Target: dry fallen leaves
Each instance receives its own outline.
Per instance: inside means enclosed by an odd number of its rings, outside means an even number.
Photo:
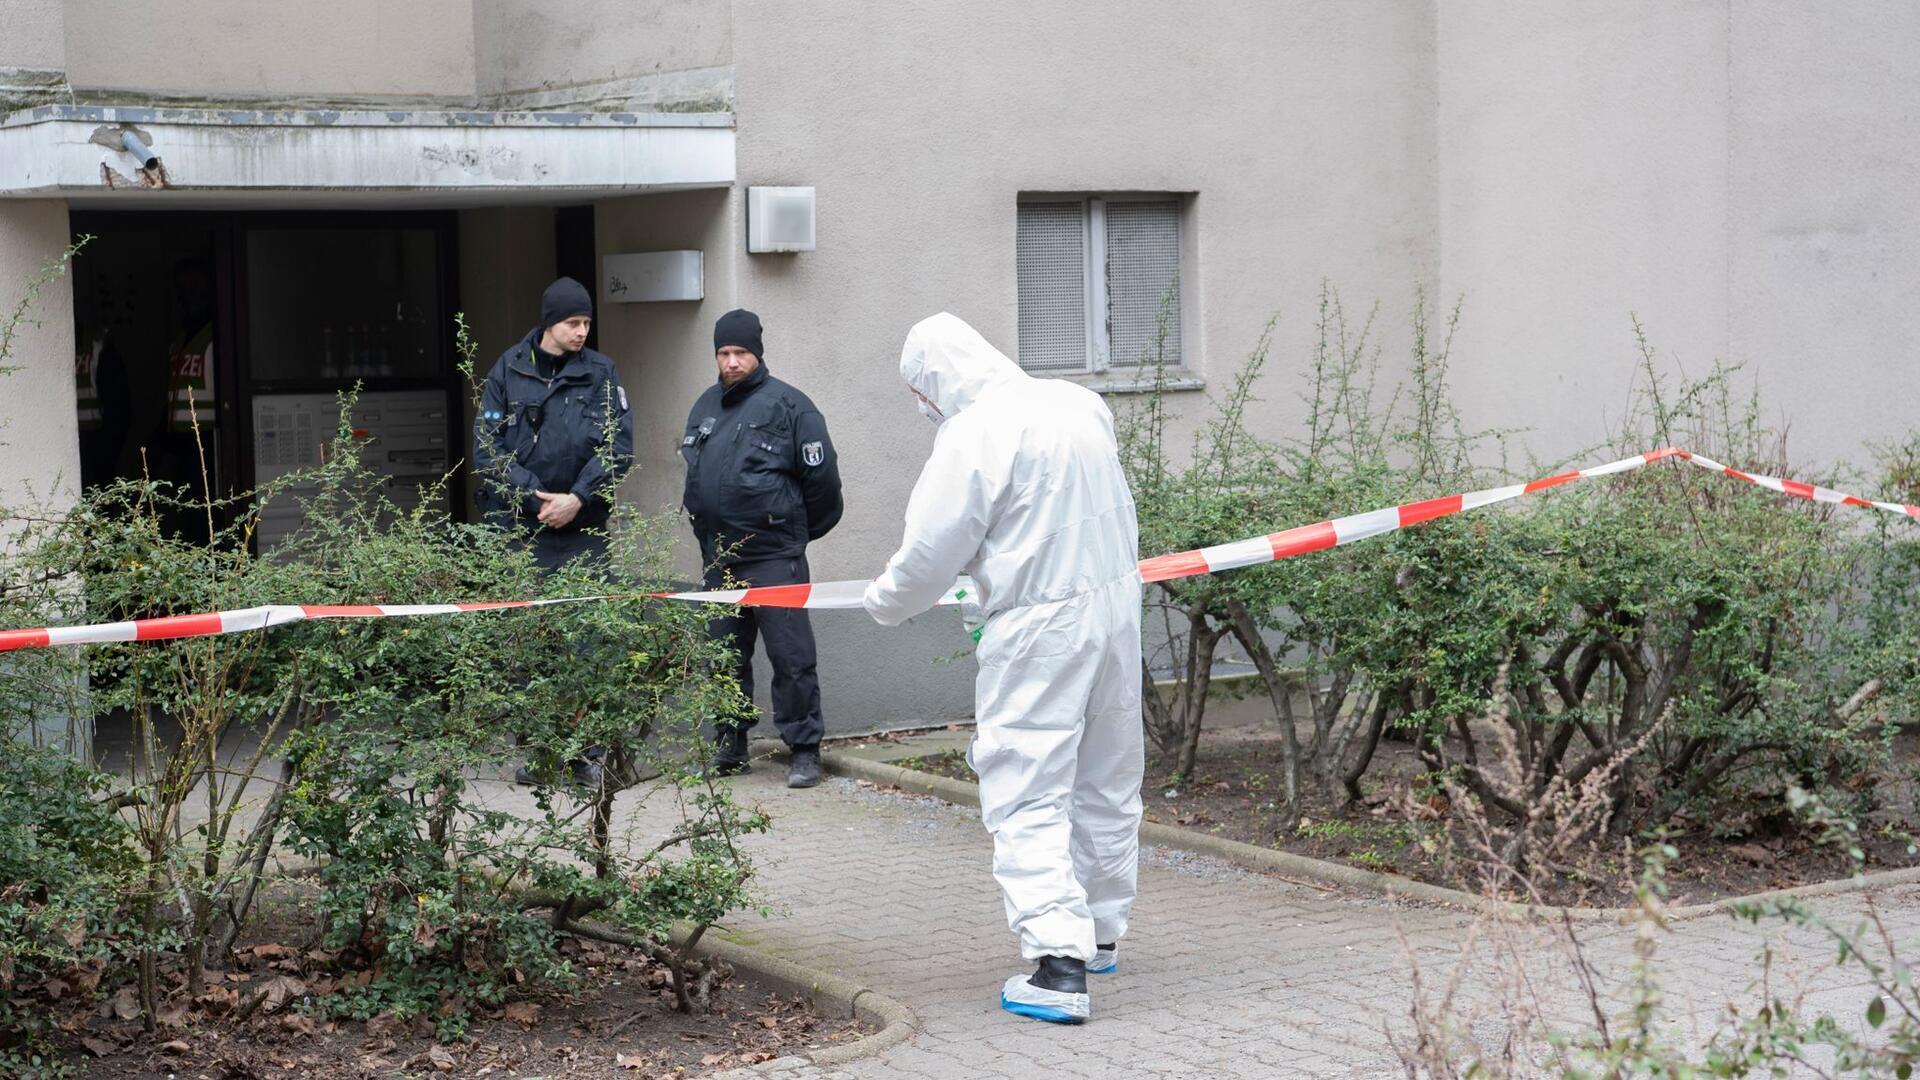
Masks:
[[[369,1039],[387,1039],[406,1034],[409,1024],[390,1013],[383,1012],[365,1021],[366,1033]]]
[[[542,1006],[536,1003],[523,1001],[508,1003],[503,1009],[503,1018],[528,1028],[535,1026],[540,1020]]]
[[[642,1055],[616,1054],[616,1067],[624,1069],[637,1070],[648,1068],[651,1064],[648,1058]]]
[[[309,1036],[315,1034],[318,1026],[312,1017],[299,1014],[287,1014],[281,1018],[281,1026],[292,1034]]]
[[[262,995],[264,999],[260,1008],[267,1013],[275,1012],[281,1008],[289,1001],[305,995],[308,991],[307,983],[296,977],[280,975],[266,981],[257,992]]]
[[[234,991],[222,986],[209,986],[196,1002],[210,1013],[221,1014],[231,1010],[238,1002],[240,996]]]

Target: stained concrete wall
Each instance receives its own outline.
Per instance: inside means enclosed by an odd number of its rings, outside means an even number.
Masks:
[[[474,36],[479,94],[486,95],[558,88],[618,80],[627,80],[720,66],[732,62],[729,0],[580,0],[559,8],[545,0],[474,0]]]
[[[1628,313],[1637,313],[1666,360],[1697,376],[1719,359],[1742,363],[1773,406],[1768,419],[1792,422],[1790,453],[1809,467],[1860,455],[1861,441],[1905,431],[1920,311],[1920,90],[1907,68],[1920,49],[1920,8],[1893,2],[1807,8],[1789,3],[1655,2],[1576,7],[1471,1],[1438,5],[1438,127],[1442,293],[1466,297],[1457,382],[1468,419],[1479,426],[1530,426],[1526,441],[1544,454],[1572,453],[1607,436],[1626,409],[1638,359]]]
[[[71,287],[63,276],[44,287],[14,331],[8,355],[0,360],[0,367],[15,369],[0,375],[0,505],[62,507],[72,504],[79,489],[79,455],[74,372],[75,351]],[[69,243],[67,208],[63,202],[42,200],[0,201],[0,320],[8,319],[48,260],[57,257]]]
[[[190,3],[71,2],[65,5],[65,31],[68,78],[75,88],[167,94],[201,99],[252,98],[286,95],[355,99],[382,97],[471,99],[475,91],[473,0],[330,0],[324,3],[261,3],[256,0],[194,0]]]

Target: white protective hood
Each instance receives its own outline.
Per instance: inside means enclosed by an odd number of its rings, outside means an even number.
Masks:
[[[925,319],[911,329],[902,350],[900,373],[909,386],[936,404],[946,418],[957,416],[991,389],[1011,383],[1035,381],[960,318],[944,312]]]
[[[1010,608],[1078,596],[1136,571],[1138,555],[1134,507],[1115,449],[1112,415],[1098,395],[1066,380],[1032,378],[961,319],[944,312],[916,323],[905,340],[900,365],[902,377],[945,415],[931,455],[909,500],[902,546],[866,594],[866,609],[879,622],[892,626],[927,609],[964,573],[974,578],[983,617]]]

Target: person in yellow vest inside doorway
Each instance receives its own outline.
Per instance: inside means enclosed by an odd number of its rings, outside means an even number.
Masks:
[[[176,495],[196,501],[206,497],[208,484],[218,487],[216,471],[218,439],[214,358],[214,285],[211,267],[205,258],[191,257],[175,263],[172,274],[176,316],[167,356],[167,414],[163,430],[153,442],[157,451],[151,464],[153,477],[179,486]],[[169,516],[169,525],[190,536],[203,537],[207,528],[205,512],[182,507]]]
[[[107,327],[104,314],[84,290],[76,290],[76,349],[75,366],[76,403],[81,455],[81,483],[88,486],[109,482],[125,467],[131,418],[131,393],[126,368]]]

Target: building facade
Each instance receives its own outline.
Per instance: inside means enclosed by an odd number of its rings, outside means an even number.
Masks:
[[[734,306],[762,314],[769,368],[809,393],[829,417],[847,484],[846,518],[810,555],[820,579],[871,577],[897,541],[904,501],[932,439],[894,373],[903,332],[927,313],[956,312],[1039,374],[1084,380],[1123,399],[1164,308],[1184,405],[1227,379],[1277,312],[1274,359],[1257,426],[1281,436],[1299,419],[1288,380],[1313,345],[1313,302],[1324,280],[1361,310],[1378,301],[1390,379],[1417,283],[1464,312],[1452,350],[1463,412],[1472,426],[1511,429],[1543,457],[1595,444],[1625,405],[1638,358],[1630,317],[1687,370],[1742,361],[1792,420],[1797,457],[1815,463],[1858,457],[1863,440],[1899,436],[1920,324],[1920,86],[1905,71],[1920,48],[1920,9],[1890,0],[1814,9],[1780,0],[1576,5],[1423,0],[1061,4],[734,0],[435,0],[258,6],[241,0],[0,0],[0,301],[79,233],[95,237],[16,338],[0,433],[0,498],[70,499],[82,478],[126,469],[130,431],[165,440],[179,374],[204,367],[222,484],[250,484],[304,460],[312,418],[336,386],[366,381],[400,480],[464,458],[465,398],[452,367],[451,316],[464,312],[486,362],[532,326],[544,283],[567,272],[597,291],[597,347],[617,359],[636,410],[636,467],[625,491],[646,507],[678,501],[680,422],[713,370],[712,320]],[[884,633],[853,612],[816,618],[829,730],[847,732],[964,718],[972,679],[957,621],[933,615]],[[797,253],[748,251],[750,188],[811,187],[816,243]],[[699,252],[699,299],[631,301],[607,280],[620,255]],[[76,376],[116,363],[126,372],[123,400]]]

